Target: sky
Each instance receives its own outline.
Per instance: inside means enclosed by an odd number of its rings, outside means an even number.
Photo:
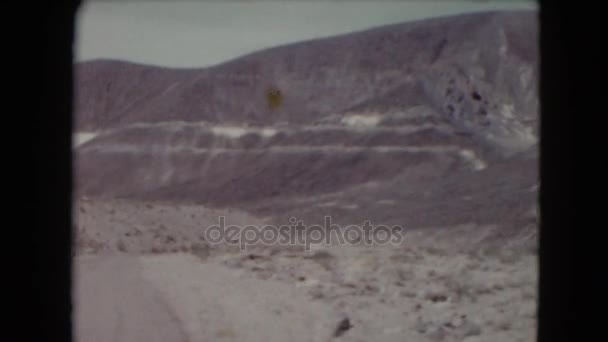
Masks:
[[[78,12],[76,44],[74,50],[78,61],[100,58],[121,59],[140,63],[173,67],[204,67],[214,65],[261,49],[299,41],[341,34],[389,24],[440,16],[479,11],[506,9],[536,9],[536,2],[527,0],[482,1],[478,0],[374,1],[277,1],[183,1],[131,2],[85,1]]]

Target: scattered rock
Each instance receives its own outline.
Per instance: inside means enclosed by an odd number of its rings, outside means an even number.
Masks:
[[[333,335],[334,337],[338,337],[342,335],[347,331],[351,329],[353,326],[350,321],[348,317],[347,317],[340,321],[335,330]]]
[[[471,321],[467,320],[466,320],[461,327],[463,333],[463,337],[476,336],[480,335],[481,333],[481,327],[477,324]]]
[[[410,298],[414,298],[416,297],[416,293],[410,290],[404,290],[406,291],[401,291],[400,294],[405,297]]]
[[[466,315],[460,315],[460,316],[453,318],[451,322],[450,322],[453,327],[458,327],[462,326],[466,318]]]
[[[414,326],[415,331],[416,331],[421,334],[425,334],[427,331],[427,329],[428,323],[424,322],[419,316]]]
[[[435,294],[428,294],[425,298],[435,303],[438,302],[443,302],[447,301],[448,298],[447,295],[443,294],[439,294],[433,293]]]
[[[119,239],[116,246],[118,251],[123,252],[127,252],[127,247],[124,241],[120,239]]]
[[[192,254],[198,258],[203,261],[206,261],[207,259],[210,255],[210,249],[208,245],[203,244],[199,243],[195,243],[191,248],[190,251]]]
[[[427,333],[426,335],[430,340],[435,341],[441,341],[446,338],[446,333],[444,329],[441,327],[432,327]]]

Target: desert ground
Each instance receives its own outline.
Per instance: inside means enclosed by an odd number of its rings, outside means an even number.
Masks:
[[[313,246],[309,252],[300,246],[252,246],[243,252],[238,246],[208,244],[204,240],[204,229],[216,223],[215,217],[225,215],[232,224],[255,224],[261,221],[244,213],[219,211],[203,207],[150,204],[135,202],[80,200],[78,251],[74,259],[76,336],[79,341],[275,341],[531,341],[535,339],[536,271],[535,230],[530,230],[508,244],[483,244],[483,235],[494,227],[461,226],[445,230],[407,232],[401,245],[379,246]],[[337,326],[346,318],[352,327],[341,333]]]

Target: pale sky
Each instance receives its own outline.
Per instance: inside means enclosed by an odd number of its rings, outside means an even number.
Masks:
[[[141,63],[177,67],[203,67],[223,62],[260,49],[298,41],[350,32],[388,24],[438,16],[469,12],[502,9],[536,9],[535,1],[512,0],[502,1],[457,0],[397,1],[292,1],[249,1],[237,2],[193,1],[168,1],[158,2],[86,2],[81,6],[77,21],[76,59],[80,61],[98,58],[110,58],[127,60]]]

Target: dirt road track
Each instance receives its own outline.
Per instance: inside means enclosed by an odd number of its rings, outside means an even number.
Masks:
[[[181,342],[189,341],[175,315],[154,286],[144,279],[141,274],[141,265],[136,258],[116,256],[81,258],[75,263],[74,271],[78,273],[74,286],[74,332],[76,341],[85,342],[136,341],[162,342],[171,341]]]
[[[104,255],[77,257],[75,262],[76,282],[74,292],[75,319],[75,337],[78,342],[114,341],[118,342],[193,341],[330,341],[336,323],[341,317],[330,306],[311,301],[305,293],[287,284],[276,281],[257,279],[247,272],[240,272],[217,264],[203,263],[191,255],[175,254],[150,256]]]

